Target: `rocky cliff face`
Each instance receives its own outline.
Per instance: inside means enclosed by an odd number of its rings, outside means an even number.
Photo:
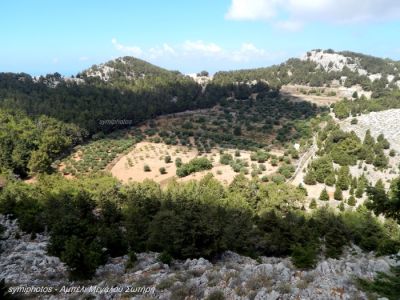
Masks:
[[[353,282],[353,276],[372,278],[377,271],[388,271],[394,261],[388,257],[375,258],[372,254],[363,253],[357,248],[349,249],[339,260],[331,259],[323,260],[312,270],[302,271],[293,267],[290,259],[282,258],[263,257],[258,261],[230,252],[225,252],[218,260],[211,262],[202,258],[183,261],[174,261],[169,265],[160,263],[157,259],[158,253],[138,253],[138,260],[132,268],[126,269],[127,256],[110,259],[108,263],[98,269],[92,281],[83,283],[68,282],[66,267],[58,258],[46,255],[47,236],[38,235],[33,241],[27,234],[18,238],[19,229],[16,222],[0,216],[0,223],[7,228],[1,243],[3,251],[0,255],[0,278],[4,278],[9,286],[26,285],[52,286],[57,290],[50,294],[33,294],[35,298],[50,299],[72,299],[91,295],[98,299],[118,299],[129,296],[135,299],[194,299],[223,296],[227,299],[265,299],[269,300],[286,299],[367,299],[365,294],[357,289]],[[83,292],[64,293],[67,289],[84,285],[90,289]],[[103,292],[108,288],[114,288],[108,292]]]
[[[337,53],[331,53],[315,50],[313,50],[308,52],[301,57],[302,60],[309,60],[315,62],[319,67],[323,68],[326,72],[333,71],[342,71],[344,67],[348,67],[352,72],[359,70],[359,74],[365,74],[368,72],[365,70],[361,70],[357,60],[354,60],[341,54]]]
[[[381,73],[363,68],[361,61],[365,56],[355,57],[357,56],[349,57],[344,54],[331,51],[313,50],[304,54],[300,59],[304,61],[308,60],[316,63],[318,67],[328,72],[336,71],[339,72],[344,70],[344,68],[348,68],[351,72],[356,72],[360,75],[365,75],[372,81],[379,80],[383,77],[382,73]],[[385,77],[388,83],[390,83],[394,80],[400,75],[397,67],[391,66],[391,70],[394,74],[386,74]],[[380,58],[380,65],[391,65],[392,63],[386,61]],[[397,80],[395,84],[400,85],[400,80]]]

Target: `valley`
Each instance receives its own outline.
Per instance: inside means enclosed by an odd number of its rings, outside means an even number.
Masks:
[[[329,50],[311,50],[303,56],[272,67],[217,72],[211,78],[206,71],[190,76],[164,69],[133,57],[120,57],[84,70],[72,78],[66,78],[57,73],[36,78],[26,74],[0,73],[0,232],[3,236],[0,253],[0,279],[4,277],[3,287],[34,282],[57,287],[62,284],[91,283],[96,286],[143,286],[156,291],[151,299],[362,299],[380,294],[372,288],[380,279],[379,271],[395,275],[400,265],[393,258],[400,250],[399,204],[400,171],[400,103],[398,62],[351,52],[336,52]],[[129,295],[137,299],[147,299],[145,295]],[[12,266],[25,275],[18,277]]]

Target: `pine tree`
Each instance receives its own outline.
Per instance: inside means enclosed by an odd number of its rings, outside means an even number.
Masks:
[[[342,200],[343,200],[343,193],[341,187],[337,185],[334,193],[334,199],[339,201]]]
[[[355,195],[357,198],[362,198],[364,191],[364,189],[360,184],[356,190]]]
[[[343,190],[348,190],[351,180],[349,169],[349,167],[348,166],[344,166],[340,168],[338,174],[338,181],[337,179],[336,185],[340,187],[342,191]]]
[[[355,177],[353,177],[351,181],[351,188],[353,188],[355,190],[357,187],[357,178]]]
[[[388,164],[388,159],[384,153],[382,149],[380,149],[377,153],[373,162],[373,165],[378,168],[386,168]]]
[[[315,185],[316,183],[316,178],[315,173],[313,169],[309,169],[309,170],[305,176],[304,179],[304,183],[308,185]]]
[[[350,196],[347,202],[349,206],[355,206],[356,204],[356,200],[354,196]]]
[[[326,176],[325,183],[328,186],[333,186],[336,182],[336,178],[334,174],[335,173],[331,173],[327,178]]]
[[[373,149],[374,145],[375,145],[375,141],[371,134],[371,131],[368,129],[366,132],[363,143],[368,148]]]
[[[329,196],[327,191],[326,188],[324,188],[321,193],[319,199],[323,201],[329,201]]]
[[[315,199],[316,198],[313,198],[310,203],[309,208],[312,209],[316,209],[317,207],[317,203]]]

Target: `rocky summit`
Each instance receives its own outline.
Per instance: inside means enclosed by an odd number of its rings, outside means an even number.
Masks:
[[[296,269],[288,258],[262,257],[256,260],[228,251],[212,262],[203,258],[182,260],[173,260],[169,265],[161,263],[158,259],[158,253],[153,252],[137,254],[137,261],[128,269],[128,256],[112,258],[105,265],[98,268],[93,280],[82,282],[69,282],[66,266],[56,257],[46,255],[48,236],[39,234],[34,238],[21,232],[16,221],[1,216],[0,224],[6,228],[1,241],[0,270],[0,277],[5,279],[9,288],[15,288],[19,286],[39,286],[53,287],[53,294],[29,294],[42,299],[72,299],[90,295],[98,299],[120,299],[128,296],[134,299],[217,299],[223,296],[227,299],[265,299],[269,300],[290,299],[367,299],[366,294],[358,289],[354,281],[355,277],[373,278],[377,272],[387,272],[395,262],[390,256],[376,258],[372,253],[363,253],[357,246],[347,249],[340,259],[321,259],[315,268],[310,270]],[[77,288],[87,287],[78,292]]]

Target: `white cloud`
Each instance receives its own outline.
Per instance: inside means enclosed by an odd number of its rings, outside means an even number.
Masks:
[[[80,57],[79,58],[80,61],[85,61],[89,60],[89,57],[85,56],[82,56]]]
[[[246,67],[250,65],[265,65],[276,59],[285,56],[281,53],[273,53],[261,48],[256,47],[253,43],[242,43],[239,47],[231,49],[227,49],[213,42],[207,42],[200,40],[187,40],[179,44],[173,45],[165,43],[161,45],[150,47],[146,49],[135,46],[126,46],[118,43],[116,39],[112,39],[112,43],[117,51],[127,53],[136,57],[156,63],[168,62],[168,64],[174,63],[175,68],[180,66],[178,65],[185,64],[208,63],[214,65],[226,65],[234,67]]]
[[[112,38],[112,43],[116,49],[124,53],[135,56],[141,56],[143,52],[141,48],[136,46],[126,46],[119,43],[118,42],[116,38]]]
[[[277,27],[290,30],[298,30],[304,22],[319,21],[337,23],[350,23],[393,20],[400,19],[400,0],[300,0],[232,0],[231,5],[226,15],[226,19],[239,20],[262,20],[270,22]]]
[[[266,0],[232,0],[232,4],[229,10],[226,15],[226,19],[243,20],[248,20],[269,19],[277,14],[276,10],[276,0],[264,1]]]
[[[204,55],[218,55],[222,53],[223,49],[219,46],[213,43],[206,43],[200,40],[196,41],[191,41],[189,40],[184,42],[182,47],[185,52],[188,53],[197,52]]]

